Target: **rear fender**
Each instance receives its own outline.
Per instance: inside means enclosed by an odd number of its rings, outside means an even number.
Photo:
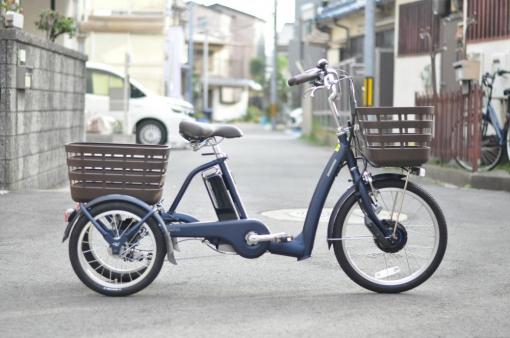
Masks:
[[[92,208],[102,203],[111,202],[123,202],[132,204],[143,209],[149,213],[153,211],[153,208],[146,203],[138,199],[127,195],[112,194],[99,197],[86,204],[86,208],[90,210]],[[159,213],[155,212],[150,216],[156,221],[165,239],[168,260],[173,264],[177,264],[175,259],[173,246],[170,234],[166,228],[165,224]],[[64,232],[63,242],[66,240],[79,219],[85,216],[78,210],[76,214],[68,224]]]
[[[348,198],[349,198],[354,194],[358,193],[354,185],[353,185],[342,195],[335,205],[332,211],[328,225],[327,238],[332,238],[333,234],[334,225],[339,213],[341,208]],[[386,180],[400,180],[405,177],[405,175],[393,173],[385,173],[372,176],[373,182],[376,182]],[[330,248],[333,242],[328,240],[328,248]]]

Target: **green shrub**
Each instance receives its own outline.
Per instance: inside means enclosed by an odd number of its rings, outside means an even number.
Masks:
[[[76,27],[75,23],[73,19],[65,16],[55,11],[49,10],[45,10],[39,15],[39,19],[35,23],[36,27],[41,30],[46,31],[47,38],[51,41],[54,42],[58,36],[62,35],[67,33],[71,38],[75,35],[76,31]]]
[[[0,12],[13,11],[13,12],[22,13],[23,9],[21,8],[19,4],[18,4],[13,0],[0,1]]]
[[[255,106],[249,106],[246,114],[243,118],[243,121],[246,122],[254,122],[258,123],[260,120],[260,119],[264,114],[264,112],[262,110]]]

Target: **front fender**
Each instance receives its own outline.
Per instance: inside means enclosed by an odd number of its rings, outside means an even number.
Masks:
[[[93,200],[86,204],[87,209],[90,209],[99,204],[109,202],[123,202],[132,204],[143,209],[148,212],[152,212],[153,208],[141,200],[127,195],[112,194],[101,196]],[[164,222],[159,213],[155,212],[151,216],[157,223],[164,236],[166,244],[168,260],[173,264],[177,264],[174,255],[174,251],[172,241]],[[66,240],[80,217],[85,217],[78,209],[77,213],[68,224],[64,232],[63,242]]]
[[[334,226],[339,212],[342,206],[350,196],[357,193],[355,186],[353,185],[342,195],[335,205],[330,216],[328,225],[327,238],[332,238]],[[372,176],[373,183],[374,182],[393,179],[399,180],[405,177],[405,175],[394,173],[385,173]],[[330,248],[333,242],[328,240],[328,248]]]

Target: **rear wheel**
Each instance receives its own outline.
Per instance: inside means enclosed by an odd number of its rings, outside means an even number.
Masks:
[[[141,122],[137,125],[136,132],[136,142],[140,144],[145,144],[154,145],[165,144],[167,140],[167,132],[165,126],[161,122],[154,120],[146,120]]]
[[[406,291],[418,286],[429,278],[438,267],[445,253],[447,241],[447,232],[446,225],[442,211],[430,195],[410,181],[403,196],[405,181],[397,180],[374,181],[374,189],[378,191],[377,198],[378,203],[382,208],[378,215],[383,224],[387,226],[386,231],[387,237],[393,235],[393,227],[397,224],[396,237],[394,244],[389,247],[385,247],[375,239],[365,224],[364,214],[360,207],[361,200],[357,194],[351,195],[342,205],[334,222],[333,237],[333,246],[336,257],[341,267],[352,280],[363,287],[376,292],[387,293],[396,293]],[[402,197],[404,197],[397,223],[396,220]]]
[[[72,231],[69,242],[69,253],[72,266],[76,274],[85,285],[95,291],[108,296],[126,296],[140,291],[146,287],[156,278],[163,264],[165,253],[165,240],[157,224],[152,218],[146,221],[135,235],[126,242],[118,255],[113,255],[108,244],[97,230],[86,217],[81,217],[77,222]],[[145,210],[124,202],[111,202],[98,205],[92,208],[90,212],[94,219],[102,222],[114,235],[119,236],[125,231],[139,222],[146,214]]]

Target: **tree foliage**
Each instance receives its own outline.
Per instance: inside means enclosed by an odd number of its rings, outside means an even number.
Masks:
[[[265,87],[266,83],[266,64],[264,59],[262,58],[253,58],[250,62],[250,73],[252,77],[252,79],[258,83],[263,87]]]
[[[71,37],[75,36],[76,31],[76,27],[75,23],[73,19],[65,16],[55,11],[49,10],[45,10],[39,15],[39,19],[35,23],[36,27],[41,30],[46,31],[47,38],[51,41],[54,42],[58,36],[63,34],[67,34]]]
[[[267,102],[269,101],[271,87],[270,74],[268,77],[266,69],[267,67],[265,60],[261,58],[253,58],[250,63],[250,73],[253,80],[260,84],[263,88],[263,92]],[[287,80],[286,71],[288,68],[288,60],[286,56],[279,55],[277,59],[277,95],[278,105],[281,107],[288,102],[289,89],[286,82]]]
[[[0,11],[14,11],[12,12],[22,13],[22,9],[18,3],[17,3],[13,0],[8,0],[2,1],[0,0]]]

